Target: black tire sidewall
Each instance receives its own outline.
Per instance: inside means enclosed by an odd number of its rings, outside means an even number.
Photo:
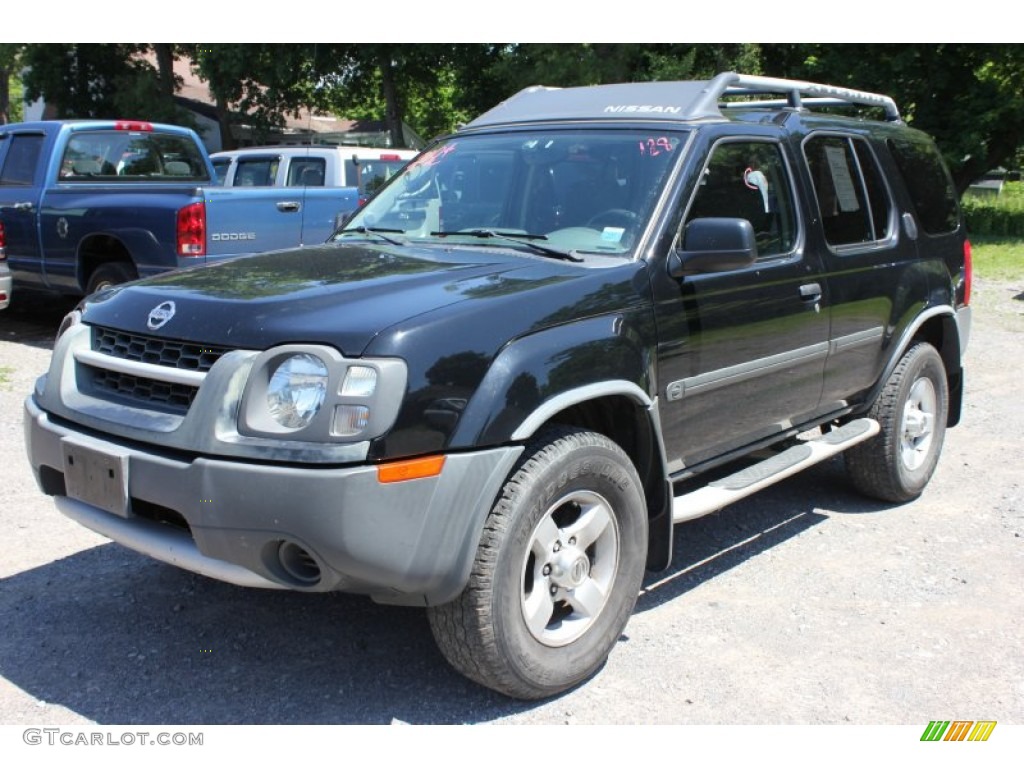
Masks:
[[[133,274],[135,269],[129,265],[118,262],[100,264],[90,276],[86,290],[88,295],[106,288],[136,279],[137,275]]]
[[[497,641],[512,673],[522,681],[539,690],[561,691],[589,677],[601,666],[615,644],[632,612],[643,577],[647,535],[645,506],[639,480],[631,466],[623,466],[623,459],[603,446],[593,446],[584,451],[573,451],[529,474],[515,497],[506,538],[496,562],[492,598],[492,613]],[[580,490],[594,491],[606,499],[612,508],[619,535],[619,551],[616,577],[606,604],[592,626],[585,634],[565,646],[551,647],[539,642],[530,632],[523,618],[520,599],[523,562],[535,529],[554,501]]]
[[[936,468],[944,440],[948,408],[948,393],[943,364],[936,350],[931,345],[921,345],[911,351],[911,358],[898,385],[898,394],[892,412],[887,415],[890,422],[887,426],[889,430],[890,448],[894,463],[894,472],[900,489],[909,497],[917,496],[924,490]],[[937,399],[934,429],[927,459],[918,469],[910,469],[904,464],[901,453],[903,410],[913,387],[921,378],[930,379]]]

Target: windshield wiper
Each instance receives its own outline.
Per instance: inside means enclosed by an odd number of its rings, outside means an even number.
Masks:
[[[401,229],[374,227],[368,227],[360,225],[355,227],[341,229],[336,234],[355,233],[373,235],[377,236],[391,244],[401,246],[406,244],[383,233],[403,233],[406,231]]]
[[[504,233],[489,229],[480,228],[455,231],[435,231],[430,233],[431,236],[445,237],[450,236],[466,236],[484,239],[496,239],[505,240],[527,246],[538,253],[559,259],[574,262],[582,262],[583,259],[569,252],[536,243],[537,240],[546,240],[547,236],[540,234],[516,233]]]

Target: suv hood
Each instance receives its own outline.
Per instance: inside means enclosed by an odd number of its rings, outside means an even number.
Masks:
[[[263,349],[280,344],[298,342],[330,344],[349,356],[359,356],[378,333],[399,322],[471,298],[482,291],[506,283],[503,294],[530,290],[532,286],[572,280],[590,271],[576,266],[488,248],[412,248],[376,245],[333,245],[263,254],[174,272],[117,287],[90,297],[85,303],[84,322],[135,333],[244,349]],[[149,317],[159,304],[174,302],[173,315],[156,330],[148,326]],[[504,280],[514,272],[516,280]]]

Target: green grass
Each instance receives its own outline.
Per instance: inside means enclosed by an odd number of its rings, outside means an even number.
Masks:
[[[972,250],[974,274],[983,279],[1010,281],[1024,280],[1024,239],[982,237],[972,238]]]

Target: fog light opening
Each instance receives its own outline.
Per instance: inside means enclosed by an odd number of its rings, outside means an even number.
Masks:
[[[278,560],[285,574],[302,586],[314,586],[321,581],[321,570],[316,560],[308,551],[294,543],[285,541],[281,543],[278,552]]]

